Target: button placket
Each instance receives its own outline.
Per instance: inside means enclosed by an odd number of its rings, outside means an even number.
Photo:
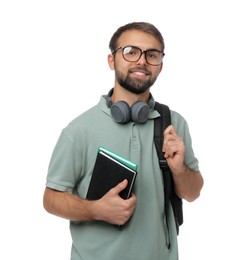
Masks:
[[[134,123],[132,125],[132,148],[137,149],[137,148],[139,149],[140,147],[139,138],[138,125]]]

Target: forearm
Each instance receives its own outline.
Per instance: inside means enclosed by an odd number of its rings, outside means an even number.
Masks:
[[[105,221],[112,224],[122,225],[122,224],[126,223],[133,213],[135,208],[137,199],[133,193],[129,199],[125,200],[120,197],[119,193],[126,188],[127,184],[126,179],[107,192],[101,199],[92,201],[84,199],[79,198],[79,197],[67,192],[61,192],[48,188],[45,189],[43,200],[43,204],[45,209],[50,213],[60,217],[74,221],[89,221],[96,220]]]
[[[43,202],[44,208],[50,213],[60,217],[74,221],[88,221],[93,220],[94,210],[94,201],[83,200],[79,198],[79,197],[67,192],[61,192],[48,188],[46,188],[44,193]]]
[[[176,193],[178,196],[191,202],[198,198],[200,194],[200,192],[203,186],[203,179],[201,173],[190,170],[189,168],[184,165],[183,165],[182,169],[180,172],[176,173],[173,172],[173,176],[175,184],[175,189]]]

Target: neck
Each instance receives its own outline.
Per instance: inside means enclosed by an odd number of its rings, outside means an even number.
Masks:
[[[130,106],[137,101],[141,101],[147,103],[148,103],[150,96],[150,92],[148,88],[145,92],[138,94],[133,93],[125,89],[120,86],[115,86],[113,90],[113,93],[111,97],[112,99],[112,103],[114,103],[119,101],[123,101],[127,102],[129,106]]]

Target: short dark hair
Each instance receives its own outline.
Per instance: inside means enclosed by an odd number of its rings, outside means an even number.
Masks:
[[[165,47],[164,40],[161,33],[153,24],[145,22],[131,22],[133,23],[129,23],[118,28],[116,32],[113,35],[109,43],[109,47],[111,51],[115,50],[118,46],[117,45],[118,40],[122,34],[123,33],[126,31],[131,30],[138,30],[142,31],[151,35],[159,41],[161,45],[162,50],[163,52]]]

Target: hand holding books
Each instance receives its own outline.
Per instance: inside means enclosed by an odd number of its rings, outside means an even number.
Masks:
[[[93,206],[95,210],[94,220],[100,221],[100,220],[108,223],[111,224],[119,230],[131,217],[134,212],[136,206],[137,198],[136,200],[136,196],[133,192],[130,197],[131,198],[129,198],[125,200],[120,197],[119,194],[122,190],[126,188],[127,184],[128,184],[126,179],[117,185],[108,192],[100,199],[92,201],[91,202],[95,204]]]

